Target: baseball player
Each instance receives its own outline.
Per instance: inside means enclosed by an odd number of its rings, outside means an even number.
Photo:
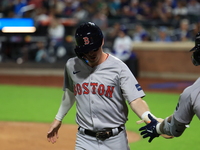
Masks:
[[[196,114],[199,119],[200,119],[200,78],[198,78],[194,83],[194,84],[186,88],[180,96],[179,101],[173,114],[170,116],[164,119],[164,121],[160,123],[156,120],[150,115],[148,115],[151,121],[148,125],[144,126],[139,129],[144,138],[150,137],[148,142],[151,142],[154,138],[159,136],[160,134],[164,134],[171,135],[175,137],[177,137],[181,136],[192,120],[193,116]],[[192,57],[192,61],[195,66],[196,66],[200,65],[200,32],[196,34],[195,45],[190,51],[193,51]]]
[[[145,95],[145,94],[138,82],[126,65],[122,61],[115,57],[102,51],[103,50],[104,38],[101,29],[93,23],[89,22],[80,25],[76,30],[75,37],[77,45],[75,51],[77,57],[71,58],[66,62],[65,69],[64,84],[63,88],[64,92],[63,98],[55,118],[47,134],[48,142],[55,143],[58,136],[58,131],[61,125],[62,120],[75,102],[76,100],[76,121],[79,127],[78,128],[75,149],[78,150],[129,150],[125,124],[128,118],[128,108],[126,100],[135,114],[144,121],[149,113],[153,116],[150,112],[149,108],[146,102],[142,99]]]

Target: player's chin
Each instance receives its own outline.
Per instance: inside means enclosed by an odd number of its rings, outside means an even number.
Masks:
[[[87,59],[91,62],[96,62],[97,61],[97,57],[90,57]]]

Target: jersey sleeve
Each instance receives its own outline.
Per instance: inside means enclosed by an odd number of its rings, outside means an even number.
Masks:
[[[192,85],[184,89],[183,93],[180,96],[179,101],[178,103],[175,111],[174,114],[175,119],[182,123],[189,124],[191,121],[195,113],[200,120],[200,100],[199,102],[200,96],[200,88],[199,86],[200,82],[200,78],[198,78]]]
[[[70,62],[68,61],[65,66],[64,73],[64,77],[63,90],[64,92],[67,88],[68,89],[72,92],[73,92],[73,81],[70,75],[69,69],[70,70],[69,68],[70,64]]]
[[[126,65],[122,70],[120,74],[120,80],[121,88],[123,96],[129,103],[138,98],[141,98],[145,96],[145,94],[141,86],[136,79],[132,73]]]
[[[65,90],[64,95],[63,93],[62,101],[61,103],[58,111],[55,118],[60,121],[62,121],[62,120],[64,117],[68,112],[73,105],[76,99],[75,98],[74,94],[68,90]]]
[[[193,102],[192,100],[193,111],[197,116],[200,120],[200,93],[199,92],[193,96],[192,95]]]
[[[185,124],[189,124],[191,121],[194,115],[194,113],[192,103],[193,96],[191,95],[193,94],[189,93],[191,92],[186,90],[180,95],[178,103],[174,112],[174,116],[176,120],[180,122]]]

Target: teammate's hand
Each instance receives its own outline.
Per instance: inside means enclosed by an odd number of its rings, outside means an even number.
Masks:
[[[155,137],[159,137],[160,133],[159,135],[156,130],[156,126],[159,122],[155,119],[149,114],[148,115],[148,116],[151,121],[150,123],[140,128],[139,131],[143,131],[141,132],[141,136],[142,134],[144,139],[145,138],[150,137],[148,141],[150,143]]]
[[[170,139],[174,138],[174,136],[170,136],[166,134],[163,134],[159,135],[166,139]],[[164,120],[165,119],[159,118],[155,119],[160,123],[162,123]]]
[[[61,121],[55,120],[54,121],[51,126],[48,132],[47,133],[47,140],[53,144],[55,143],[58,138],[58,131],[61,125]]]
[[[170,136],[166,134],[163,134],[159,135],[166,139],[170,139],[174,138],[174,136]]]

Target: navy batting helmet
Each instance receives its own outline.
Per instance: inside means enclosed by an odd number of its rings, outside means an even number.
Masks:
[[[200,33],[199,31],[196,35],[195,42],[195,46],[189,51],[194,51],[191,58],[192,58],[192,61],[195,66],[196,66],[200,65]]]
[[[80,58],[82,58],[83,54],[87,53],[91,51],[98,50],[99,48],[102,44],[103,39],[103,35],[101,29],[95,24],[91,22],[87,22],[89,23],[84,23],[80,25],[77,29],[75,34],[76,44],[75,51],[76,55]]]

